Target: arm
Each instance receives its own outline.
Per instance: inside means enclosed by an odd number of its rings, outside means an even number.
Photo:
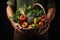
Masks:
[[[15,22],[11,19],[13,18],[9,18],[12,17],[13,13],[14,13],[11,7],[8,5],[6,9],[7,13],[7,15],[8,19],[12,22]]]
[[[15,22],[12,20],[13,19],[9,17],[12,17],[13,13],[14,13],[12,8],[8,5],[6,9],[8,19],[10,20],[10,22],[14,24]]]
[[[7,17],[11,23],[13,27],[14,27],[13,23],[14,24],[16,23],[12,20],[13,19],[9,17],[13,17],[12,16],[14,12],[13,10],[15,3],[15,1],[13,0],[8,0],[6,4],[7,4],[6,13],[7,11]]]
[[[9,17],[12,17],[14,12],[12,8],[11,6],[10,8],[9,4],[6,9],[7,13],[7,16],[10,21],[12,25],[15,30],[18,29],[16,30],[20,31],[20,27],[21,28],[19,24],[14,22],[12,18]]]
[[[48,8],[47,19],[49,23],[54,19],[56,10],[55,8],[50,8],[49,10]]]
[[[55,8],[55,4],[54,0],[47,0],[46,4],[47,2],[46,8],[47,6],[47,15],[46,19],[48,23],[46,24],[48,24],[47,27],[48,28],[43,29],[41,33],[40,32],[41,35],[45,34],[48,30],[50,26],[51,21],[54,19],[56,10]]]
[[[9,18],[13,16],[14,12],[13,8],[15,7],[15,0],[8,0],[7,2],[7,6],[6,10],[7,14],[7,17],[11,23],[12,27],[13,25],[14,30],[18,31],[18,32],[22,33],[24,32],[20,30],[21,28],[21,26],[17,23],[14,22],[12,18]]]

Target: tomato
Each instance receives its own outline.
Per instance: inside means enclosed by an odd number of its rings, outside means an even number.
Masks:
[[[39,27],[43,27],[44,23],[43,22],[39,22]]]

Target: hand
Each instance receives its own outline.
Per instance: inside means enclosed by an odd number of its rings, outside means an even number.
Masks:
[[[11,23],[14,29],[15,30],[19,32],[23,32],[21,29],[23,28],[17,23],[12,23],[14,22]]]
[[[50,25],[50,22],[46,19],[48,18],[44,18],[42,19],[41,20],[47,23],[46,24],[45,26],[47,27],[41,31],[40,29],[41,32],[37,32],[39,33],[36,35],[41,35],[45,34],[48,30]]]

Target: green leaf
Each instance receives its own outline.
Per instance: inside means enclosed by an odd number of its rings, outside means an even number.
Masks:
[[[37,15],[38,17],[42,15],[43,11],[41,10],[39,11],[37,11]]]
[[[19,18],[21,14],[19,10],[17,10],[15,14],[13,14],[12,18],[15,22],[19,22]]]

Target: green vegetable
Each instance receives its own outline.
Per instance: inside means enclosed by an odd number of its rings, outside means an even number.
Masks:
[[[44,10],[40,10],[36,8],[33,9],[32,7],[28,5],[29,6],[25,6],[25,14],[27,17],[27,22],[30,24],[34,22],[34,20],[33,22],[34,18],[37,18],[38,22],[39,20],[38,16],[39,17],[42,15],[43,11]],[[19,22],[19,18],[21,15],[21,13],[18,9],[15,14],[13,14],[12,18],[15,22]]]
[[[37,24],[40,20],[40,17],[35,18],[37,19]]]
[[[15,14],[14,13],[12,17],[11,17],[15,22],[19,22],[19,18],[21,14],[19,10],[17,10]]]
[[[31,13],[31,6],[27,6],[25,11],[27,16],[28,13]]]
[[[43,11],[44,10],[37,10],[37,17],[40,17],[42,15]]]
[[[39,27],[38,24],[34,25],[36,24],[31,24],[32,28],[38,28]]]
[[[28,16],[27,21],[29,24],[33,23],[34,17],[29,17]]]
[[[31,12],[26,15],[27,17],[31,17],[32,13]]]
[[[31,24],[32,28],[35,28],[35,24]]]
[[[35,28],[39,28],[38,24],[36,24]]]

